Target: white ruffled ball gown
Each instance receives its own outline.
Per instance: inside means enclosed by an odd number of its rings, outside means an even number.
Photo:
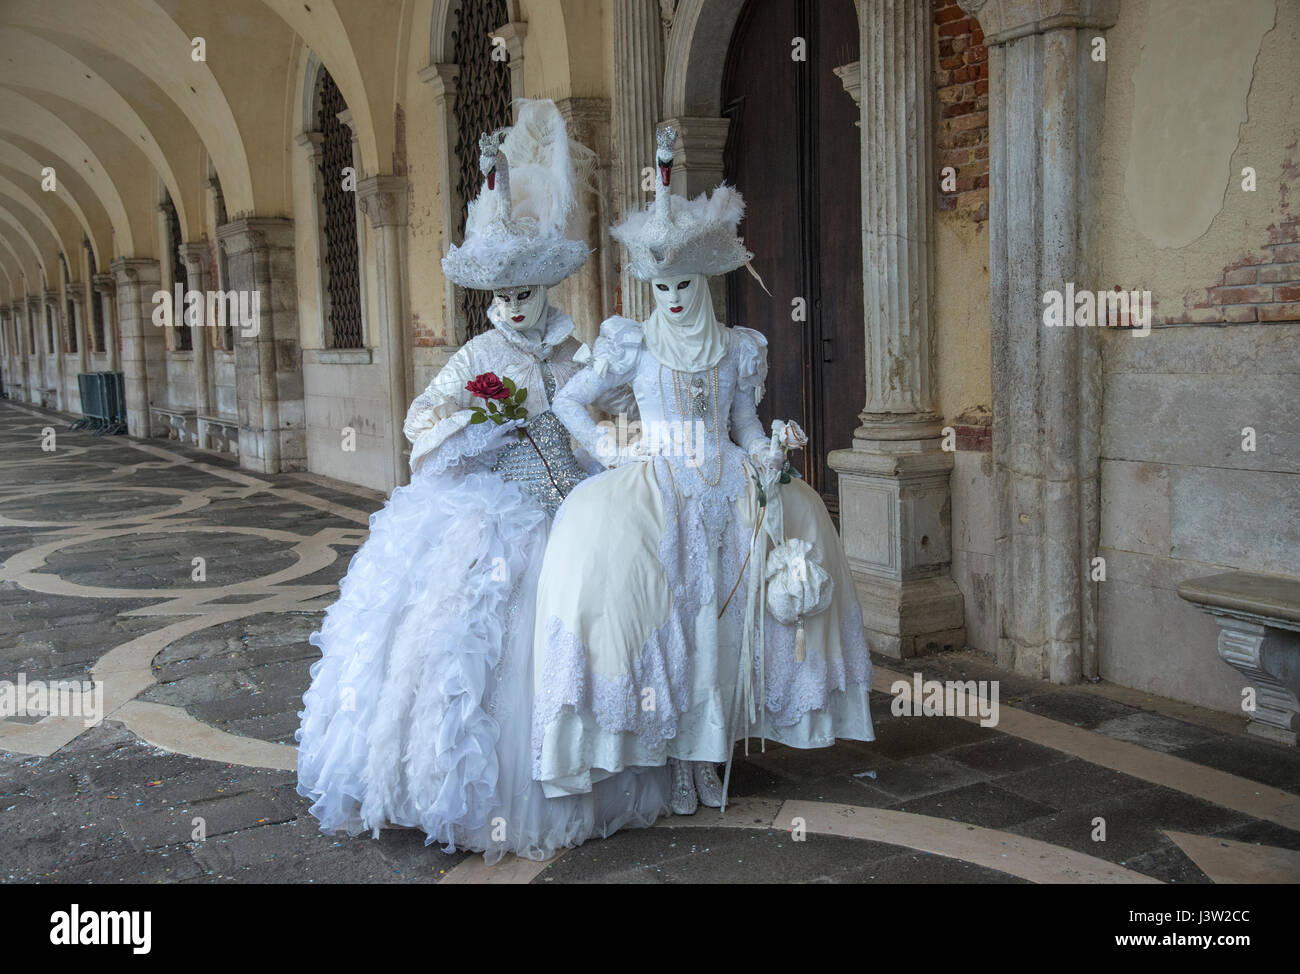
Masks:
[[[322,650],[300,713],[298,787],[325,832],[375,833],[388,824],[418,828],[450,850],[481,850],[490,864],[509,852],[535,860],[624,827],[647,826],[667,810],[668,776],[662,769],[630,771],[583,797],[548,798],[531,775],[532,660],[535,594],[552,516],[561,496],[530,443],[513,435],[513,425],[470,424],[468,380],[490,370],[528,389],[529,428],[560,487],[566,491],[588,474],[570,449],[570,438],[548,406],[557,388],[577,372],[571,318],[549,307],[540,345],[502,325],[466,343],[412,405],[405,422],[415,473],[370,520],[370,536],[354,557],[314,644]]]
[[[670,430],[701,407],[691,405],[687,383],[696,379],[706,429],[690,450],[660,449],[640,462],[630,458],[579,485],[561,506],[548,545],[537,598],[533,772],[551,795],[584,795],[631,767],[661,767],[667,760],[725,762],[737,740],[760,735],[800,749],[829,746],[838,738],[874,740],[868,701],[872,669],[853,579],[834,525],[816,492],[798,479],[780,487],[786,534],[809,542],[835,586],[829,608],[806,619],[806,659],[797,662],[796,628],[766,615],[762,654],[754,653],[754,687],[764,688],[756,723],[735,719],[752,531],[741,511],[749,481],[742,459],[770,442],[756,414],[767,370],[765,337],[749,328],[719,328],[727,346],[715,369],[675,379],[649,349],[641,322],[616,317],[604,322],[588,367],[559,392],[553,408],[592,456],[610,457],[610,445],[584,407],[613,388],[631,383],[642,424]]]

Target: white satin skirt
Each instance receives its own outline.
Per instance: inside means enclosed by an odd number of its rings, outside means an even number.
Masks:
[[[809,540],[836,586],[829,609],[806,620],[806,658],[796,660],[796,628],[766,616],[763,652],[754,656],[754,686],[762,689],[752,724],[742,715],[739,676],[748,580],[746,560],[752,532],[731,498],[690,496],[673,486],[681,480],[661,458],[616,468],[579,484],[560,508],[546,554],[537,601],[533,774],[551,795],[582,795],[630,768],[663,766],[668,759],[726,762],[737,740],[761,736],[797,748],[824,748],[839,739],[874,740],[869,704],[871,670],[868,647],[851,571],[834,526],[819,496],[799,479],[781,487],[787,535]]]

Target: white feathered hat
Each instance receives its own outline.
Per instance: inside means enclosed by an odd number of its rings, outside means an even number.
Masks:
[[[648,207],[632,212],[610,232],[628,251],[630,273],[642,280],[696,273],[710,276],[724,274],[748,263],[753,257],[737,234],[737,227],[744,214],[744,199],[735,188],[724,184],[716,188],[711,195],[701,195],[691,200],[671,193],[669,188],[676,132],[670,127],[658,132],[657,162],[659,174],[654,201]]]
[[[450,248],[441,265],[449,278],[462,287],[485,290],[526,285],[554,286],[577,271],[591,253],[582,239],[585,219],[580,195],[590,184],[596,158],[591,150],[568,137],[565,122],[553,100],[521,100],[517,120],[512,127],[483,135],[480,140],[480,168],[486,178],[478,197],[469,204],[464,243]]]

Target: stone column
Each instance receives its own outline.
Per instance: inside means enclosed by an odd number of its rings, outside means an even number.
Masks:
[[[434,132],[438,149],[441,190],[439,194],[440,254],[445,255],[454,241],[453,235],[463,203],[457,190],[455,145],[457,136],[454,108],[459,68],[455,64],[433,63],[419,71],[420,79],[431,86],[435,95]],[[461,320],[456,285],[444,275],[443,310],[445,353],[432,363],[436,372],[466,339],[466,322]]]
[[[932,20],[929,0],[860,0],[860,97],[866,401],[851,449],[832,451],[827,462],[840,475],[841,530],[858,589],[869,639],[878,652],[901,658],[944,648],[961,648],[965,641],[962,595],[951,578],[951,505],[949,483],[953,454],[941,450],[942,420],[933,410],[932,287],[933,265],[932,62]]]
[[[613,6],[614,62],[613,145],[615,210],[618,219],[647,201],[642,180],[643,169],[655,169],[655,128],[661,116],[664,60],[660,5],[657,0],[621,0]],[[648,284],[636,280],[624,266],[620,273],[622,313],[639,321],[647,318],[654,308]]]
[[[611,106],[607,99],[572,97],[558,100],[556,104],[567,125],[570,137],[592,149],[598,158],[593,190],[582,201],[587,213],[585,241],[593,253],[580,271],[555,289],[555,303],[570,313],[575,322],[575,333],[581,341],[590,343],[597,336],[600,323],[614,311],[614,291],[617,279],[617,258],[605,231],[612,222],[608,194],[612,169],[610,154]]]
[[[503,25],[494,32],[493,38],[500,37],[505,41],[508,58],[508,69],[510,73],[511,93],[512,103],[526,97],[524,81],[524,61],[523,46],[528,30],[528,23],[521,21],[513,21]],[[517,119],[517,105],[512,104],[512,118]]]
[[[196,412],[195,433],[199,430],[197,416],[211,415],[212,407],[209,392],[209,378],[211,354],[211,337],[217,322],[206,320],[207,308],[206,301],[199,319],[191,329],[193,353],[192,363],[194,390],[193,406]],[[210,288],[209,271],[209,252],[207,243],[202,240],[182,244],[178,249],[178,258],[184,262],[189,289],[204,294]],[[180,321],[184,309],[177,309],[175,313]]]
[[[150,407],[151,376],[161,378],[165,371],[163,330],[152,324],[153,294],[160,288],[161,268],[158,260],[138,258],[117,258],[110,265],[116,284],[122,338],[121,367],[124,377],[129,436],[144,437],[153,435],[153,422]]]
[[[91,277],[96,299],[102,302],[102,313],[104,321],[104,339],[109,371],[119,371],[121,367],[121,359],[118,340],[118,332],[114,311],[116,286],[113,275],[109,273],[99,273]]]
[[[724,179],[724,154],[730,120],[722,117],[679,117],[664,119],[660,127],[672,126],[679,134],[674,149],[673,192],[691,197],[714,190]]]
[[[1041,317],[1044,291],[1096,286],[1089,245],[1099,208],[1098,161],[1107,66],[1090,58],[1092,38],[1116,22],[1119,0],[1047,0],[1031,5],[1015,0],[961,0],[961,7],[979,18],[990,55],[990,270],[994,401],[993,456],[999,508],[996,557],[1000,665],[1065,684],[1097,673],[1097,592],[1088,570],[1099,540],[1098,447],[1100,416],[1099,336],[1093,328],[1045,328]]]
[[[724,180],[724,153],[730,120],[722,117],[687,117],[679,116],[664,120],[660,127],[672,127],[679,133],[674,148],[674,163],[671,188],[674,193],[691,198],[712,191]],[[719,275],[708,279],[715,311],[720,320],[726,320],[726,293],[725,276]]]
[[[11,398],[21,401],[25,397],[26,373],[25,337],[23,333],[23,316],[20,302],[14,301],[7,307],[10,324],[10,387],[9,394]]]
[[[51,407],[62,411],[68,411],[65,377],[65,356],[67,352],[67,337],[63,320],[64,316],[63,294],[61,288],[53,287],[45,290],[45,299],[47,312],[54,337],[54,349],[53,353],[54,367],[54,401]],[[47,381],[49,380],[47,366]]]
[[[2,372],[0,372],[0,382],[6,395],[12,397],[17,384],[15,379],[14,368],[18,361],[12,346],[11,327],[12,316],[8,305],[0,305],[0,348],[2,348]]]
[[[305,402],[299,325],[297,321],[293,223],[289,219],[249,217],[230,221],[217,229],[217,239],[227,255],[228,291],[239,292],[241,305],[258,309],[247,329],[238,321],[235,330],[236,395],[239,426],[239,458],[241,466],[264,474],[306,469]]]
[[[44,364],[46,341],[42,316],[42,301],[37,295],[26,295],[26,323],[28,330],[28,340],[31,345],[27,369],[28,389],[28,401],[38,405],[42,399],[44,384]]]
[[[375,232],[379,316],[382,323],[383,351],[387,365],[390,427],[389,431],[392,484],[397,486],[408,482],[409,474],[403,425],[407,408],[414,397],[411,392],[413,378],[409,360],[405,309],[407,305],[403,272],[406,265],[404,250],[407,215],[407,182],[405,176],[377,175],[357,183],[357,200]]]
[[[90,363],[90,354],[89,345],[90,331],[86,312],[85,291],[83,286],[74,284],[69,292],[74,308],[74,318],[69,324],[70,329],[76,330],[77,338],[78,370],[81,374],[89,371]]]
[[[14,337],[12,380],[15,388],[10,394],[16,400],[23,401],[27,400],[28,360],[30,353],[27,349],[27,338],[25,328],[25,308],[23,302],[16,300],[10,304],[10,316]]]

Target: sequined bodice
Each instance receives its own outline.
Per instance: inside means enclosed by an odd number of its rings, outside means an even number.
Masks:
[[[553,516],[564,498],[588,474],[572,452],[570,433],[550,410],[530,418],[527,429],[532,438],[513,441],[501,449],[491,469],[506,480],[518,483],[525,492],[535,497],[547,512]],[[556,382],[553,370],[548,362],[541,362],[541,369],[547,401],[554,401]]]

